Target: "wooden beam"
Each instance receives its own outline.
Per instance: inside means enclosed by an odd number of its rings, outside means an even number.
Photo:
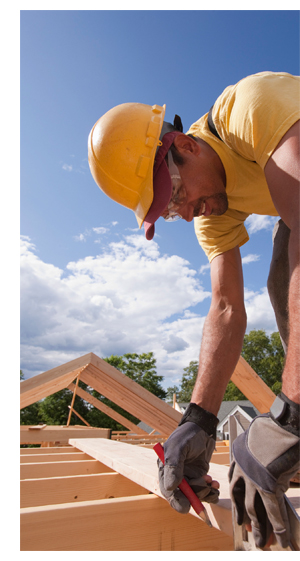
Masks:
[[[159,487],[158,478],[157,461],[157,457],[153,449],[135,446],[121,442],[110,440],[106,440],[88,439],[84,440],[76,439],[71,439],[70,444],[85,452],[141,486],[155,494],[162,497]],[[206,505],[212,523],[214,527],[232,536],[231,507],[231,503],[229,494],[228,477],[228,468],[222,465],[210,464],[210,475],[220,483],[221,498],[217,505]],[[190,513],[198,518],[191,507]]]
[[[70,454],[71,453],[57,453],[53,454],[49,453],[43,449],[44,453],[42,454],[36,454],[20,455],[20,464],[31,463],[36,463],[40,462],[41,463],[50,462],[65,461],[69,461],[84,460],[91,459],[91,457],[84,453],[79,451],[78,452],[74,451]]]
[[[68,503],[78,503],[84,501],[106,499],[127,496],[134,496],[143,494],[147,494],[147,490],[119,474],[114,472],[107,473],[62,477],[22,480],[20,486],[21,508],[28,507],[48,505]]]
[[[158,478],[157,461],[157,457],[153,449],[149,449],[130,445],[118,441],[89,439],[80,441],[73,439],[70,443],[100,461],[104,464],[150,491],[156,495],[162,497],[159,487]],[[209,473],[212,478],[220,482],[220,498],[218,503],[214,505],[205,504],[209,516],[213,526],[231,536],[232,536],[232,524],[231,501],[229,492],[228,473],[228,467],[220,465],[211,462]],[[299,514],[300,514],[300,491],[299,487],[289,488],[286,494]],[[199,519],[191,506],[190,514]]]
[[[83,399],[122,425],[125,426],[132,431],[140,435],[147,435],[147,433],[139,427],[130,421],[120,414],[118,413],[95,397],[90,395],[89,393],[82,389],[83,388],[78,387],[77,394]],[[76,386],[72,383],[67,387],[72,390]]]
[[[182,415],[168,404],[146,390],[141,386],[103,361],[106,366],[97,367],[93,364],[88,365],[87,369],[82,373],[81,380],[112,401],[157,431],[164,434],[170,434],[177,427]]]
[[[72,454],[75,452],[80,452],[80,451],[73,447],[69,445],[65,446],[59,446],[51,448],[50,449],[46,451],[42,448],[40,447],[30,448],[28,447],[24,448],[20,448],[20,456],[33,454],[34,455],[55,454],[60,453],[58,454],[64,453],[64,454],[68,453]]]
[[[133,497],[109,499],[82,502],[78,504],[72,504],[68,503],[63,505],[34,507],[21,509],[21,526],[20,535],[21,551],[169,551],[173,550],[182,551],[231,551],[233,547],[232,538],[208,526],[197,517],[182,516],[169,507],[166,501],[154,495],[143,495]]]
[[[226,465],[230,463],[229,452],[220,452],[216,451],[218,452],[214,452],[211,458],[211,462],[216,464],[225,465]]]
[[[74,406],[71,410],[71,406],[68,406],[68,407],[70,410],[71,411],[87,426],[90,427],[91,425],[74,409]]]
[[[89,460],[57,462],[33,463],[21,464],[20,469],[20,479],[34,479],[41,478],[58,477],[74,475],[81,475],[101,473],[113,471],[105,465],[94,459]]]
[[[231,380],[246,397],[257,409],[261,413],[265,413],[269,411],[272,404],[276,397],[276,396],[272,391],[256,373],[242,356],[241,356],[231,378]]]
[[[72,413],[73,408],[75,400],[77,388],[78,388],[79,380],[79,374],[76,379],[76,383],[74,386],[72,399],[69,414],[67,424],[68,427],[70,424]]]
[[[106,429],[74,425],[69,427],[63,426],[46,426],[42,431],[31,430],[31,427],[26,425],[20,425],[20,444],[38,444],[42,442],[55,442],[68,444],[69,438],[91,438],[95,437],[100,438],[110,438],[111,433],[111,429]]]
[[[63,365],[56,367],[38,375],[20,382],[20,407],[21,409],[47,396],[67,387],[84,369],[90,360],[90,352],[89,354],[69,362]]]

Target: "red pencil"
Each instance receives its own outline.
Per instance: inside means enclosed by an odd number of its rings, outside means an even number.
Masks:
[[[211,527],[212,525],[209,518],[206,510],[204,506],[198,497],[184,478],[178,486],[181,491],[187,497],[193,508],[199,517]],[[162,445],[158,442],[153,448],[156,453],[163,464],[164,464],[164,451]]]

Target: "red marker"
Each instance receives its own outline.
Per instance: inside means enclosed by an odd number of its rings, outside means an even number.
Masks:
[[[212,525],[209,518],[206,510],[204,506],[198,497],[184,478],[178,487],[186,497],[187,497],[193,508],[199,517],[211,527]],[[162,445],[158,442],[153,448],[156,453],[163,464],[165,463],[164,458],[164,451]]]

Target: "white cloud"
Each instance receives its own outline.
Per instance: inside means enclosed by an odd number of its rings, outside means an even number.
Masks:
[[[95,232],[97,234],[104,234],[108,232],[109,230],[108,228],[102,227],[95,227],[94,229],[93,227],[93,232]]]
[[[256,292],[245,289],[245,303],[247,315],[247,332],[254,329],[264,329],[269,334],[278,330],[273,309],[269,298],[267,288],[265,287]]]
[[[90,256],[67,264],[64,270],[43,261],[38,257],[36,248],[29,237],[23,236],[21,243],[21,367],[26,377],[35,375],[92,351],[101,357],[128,352],[139,353],[153,351],[157,362],[157,372],[163,376],[165,388],[181,380],[183,370],[191,360],[198,360],[200,345],[205,317],[195,310],[195,306],[210,297],[210,293],[204,290],[199,279],[189,262],[176,255],[162,255],[156,241],[148,242],[141,234],[127,236],[121,241],[111,243],[96,256]],[[265,288],[254,292],[245,288],[245,301],[248,318],[247,332],[253,329],[264,329],[269,333],[277,330],[274,314]]]
[[[73,168],[73,166],[72,165],[64,164],[63,163],[62,169],[64,169],[66,171],[71,172]]]
[[[210,263],[208,263],[206,264],[201,266],[199,270],[199,274],[202,275],[206,274],[206,272],[210,270]]]
[[[86,231],[75,236],[74,237],[75,241],[80,241],[80,242],[84,241],[85,242],[88,236],[89,237],[91,235],[91,231],[89,230],[84,230]]]
[[[38,258],[35,247],[28,238],[22,238],[21,277],[21,350],[22,368],[26,377],[36,374],[92,351],[101,357],[128,352],[144,352],[153,351],[157,360],[158,372],[164,376],[178,379],[191,359],[197,361],[204,318],[193,312],[193,307],[211,295],[203,289],[189,262],[177,256],[161,255],[157,242],[149,242],[141,235],[132,235],[119,242],[112,243],[97,256],[89,256],[76,262],[69,262],[64,271]],[[168,379],[166,385],[174,383]]]
[[[260,260],[260,256],[256,254],[248,254],[248,255],[242,258],[242,263],[243,265],[248,264],[252,262],[256,262]]]
[[[264,215],[260,215],[252,214],[246,219],[245,224],[246,227],[250,235],[251,234],[255,233],[263,229],[269,230],[273,230],[275,223],[278,221],[279,217],[273,217]]]

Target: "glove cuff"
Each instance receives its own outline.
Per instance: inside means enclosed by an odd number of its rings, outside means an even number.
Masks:
[[[216,441],[216,430],[219,420],[215,415],[207,411],[200,406],[194,403],[189,403],[189,404],[178,426],[180,426],[186,422],[192,422],[196,424],[200,427],[210,436]]]
[[[292,401],[282,392],[276,397],[270,409],[270,414],[272,419],[289,432],[293,433],[294,435],[299,436],[299,421],[300,405]]]

